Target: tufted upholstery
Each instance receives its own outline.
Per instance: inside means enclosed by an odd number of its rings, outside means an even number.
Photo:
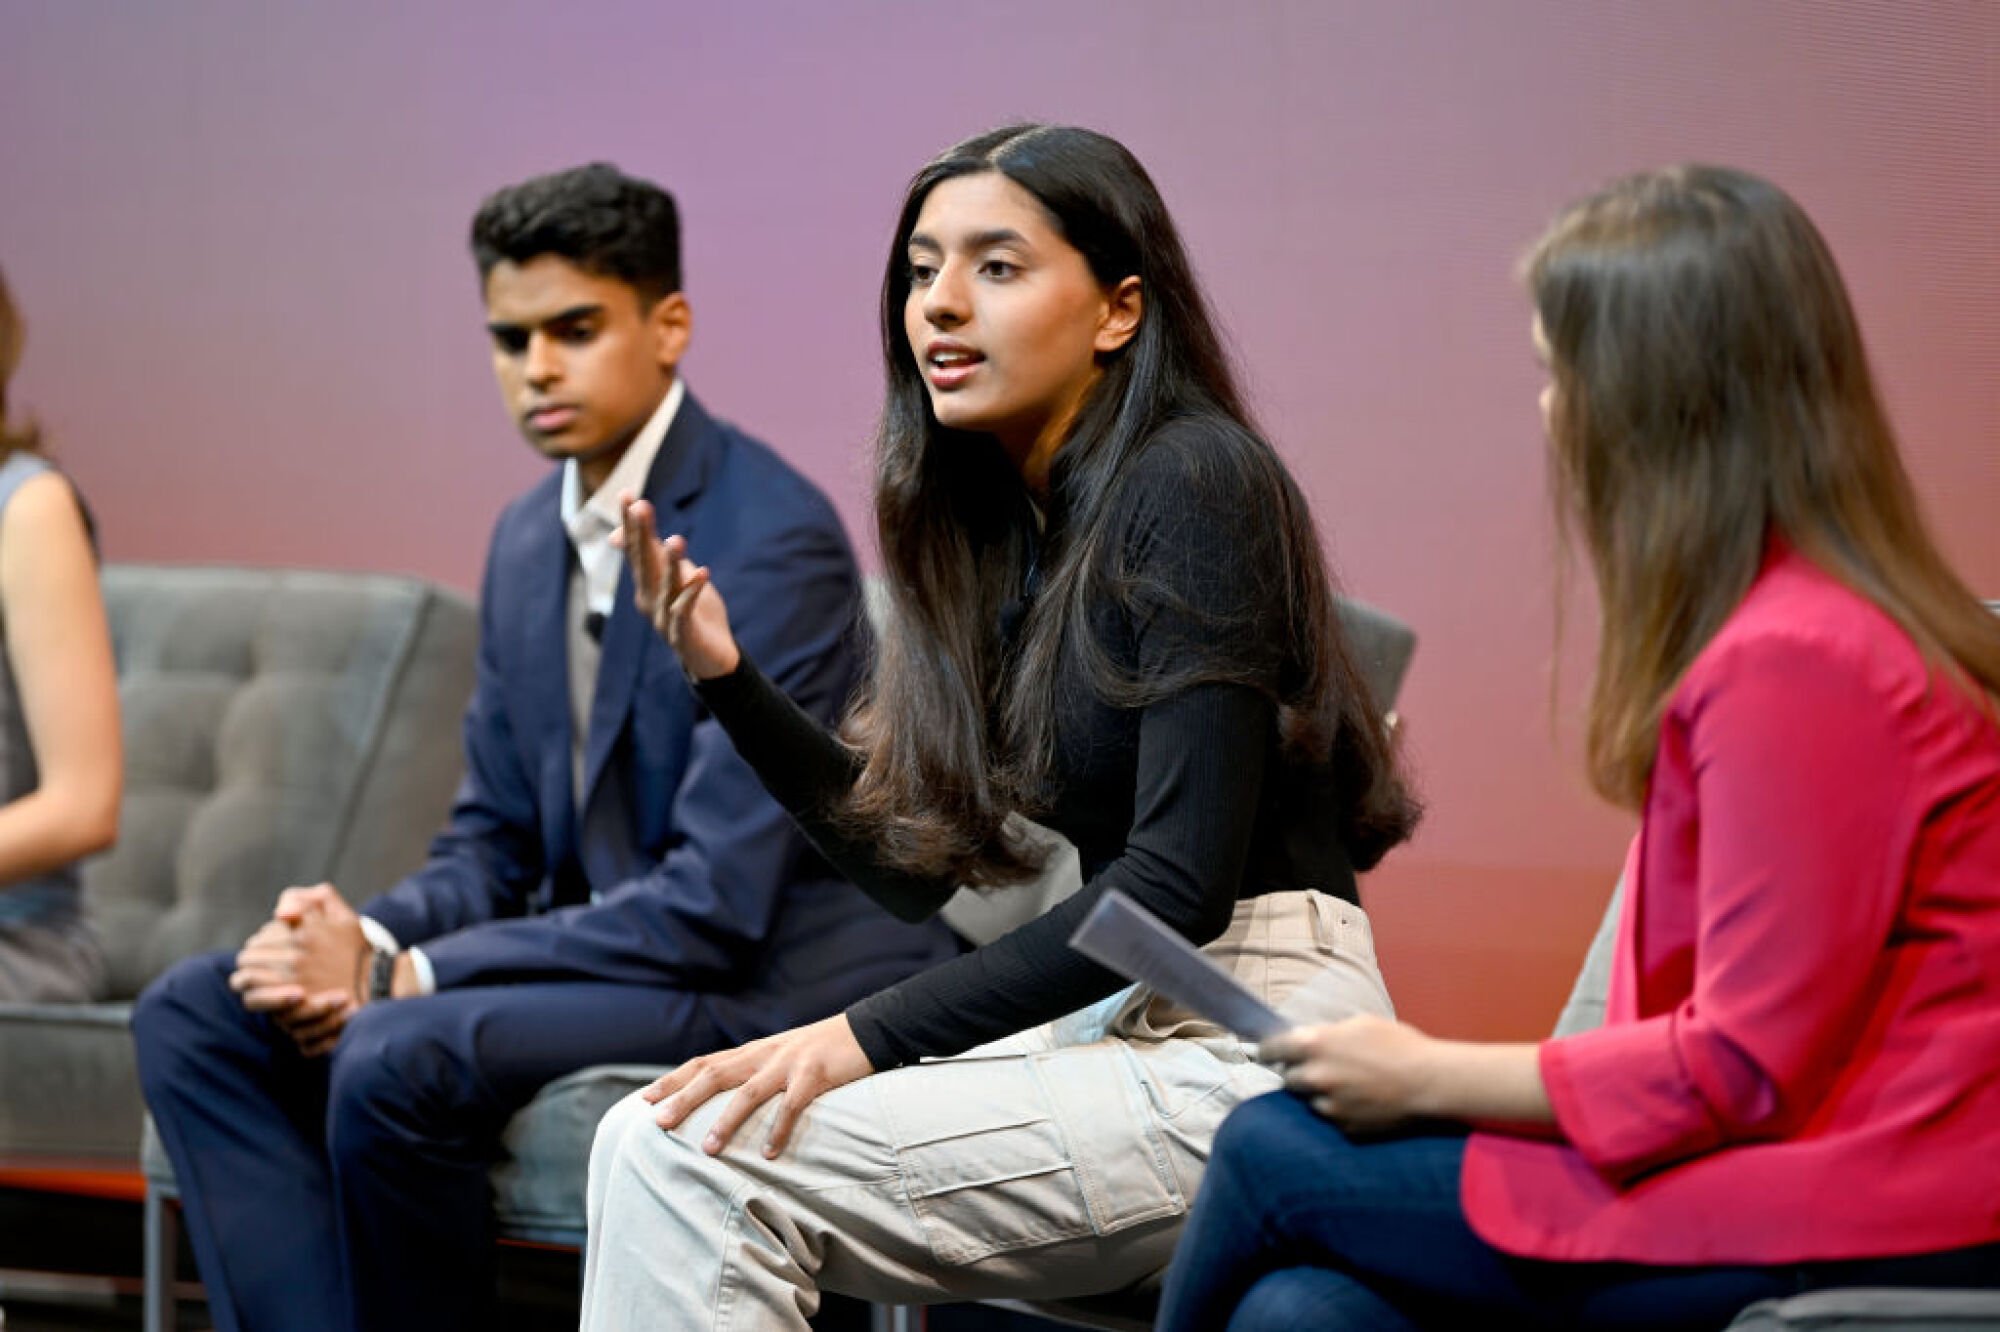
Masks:
[[[471,686],[477,626],[464,599],[412,579],[370,575],[113,565],[102,576],[118,663],[127,770],[118,846],[84,868],[84,891],[106,945],[109,990],[101,1003],[80,1006],[0,1005],[0,1157],[132,1162],[140,1143],[141,1104],[126,1025],[130,1000],[167,964],[198,951],[236,946],[263,920],[281,887],[330,879],[360,899],[384,888],[418,862],[444,815],[461,768],[458,722]]]

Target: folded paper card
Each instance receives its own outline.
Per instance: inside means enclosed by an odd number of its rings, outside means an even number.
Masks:
[[[1141,983],[1251,1041],[1260,1041],[1293,1025],[1246,990],[1216,964],[1123,892],[1113,890],[1106,892],[1071,937],[1070,946],[1101,965]]]

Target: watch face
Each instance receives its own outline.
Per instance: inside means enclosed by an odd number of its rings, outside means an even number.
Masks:
[[[377,950],[373,956],[369,978],[369,1000],[387,999],[390,995],[393,981],[395,954],[385,950]]]

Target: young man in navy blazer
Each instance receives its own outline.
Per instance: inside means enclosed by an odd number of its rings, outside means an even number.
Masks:
[[[486,1175],[507,1120],[547,1081],[591,1063],[672,1061],[815,1020],[952,952],[942,927],[900,924],[831,874],[696,702],[671,652],[636,611],[621,553],[609,546],[621,490],[645,494],[730,591],[738,635],[766,671],[816,716],[835,718],[858,678],[859,591],[851,551],[828,500],[760,443],[707,415],[676,374],[692,325],[681,286],[676,208],[665,191],[600,164],[538,178],[494,194],[471,228],[501,394],[530,444],[561,467],[502,513],[482,583],[478,677],[464,727],[466,778],[425,866],[356,912],[332,884],[284,890],[271,920],[236,954],[189,959],[150,987],[133,1017],[143,1087],[178,1180],[190,1236],[219,1328],[298,1332],[476,1327],[493,1296],[493,1227]]]

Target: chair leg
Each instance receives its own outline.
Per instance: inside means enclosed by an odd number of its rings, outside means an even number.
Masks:
[[[173,1332],[176,1323],[175,1272],[178,1245],[178,1214],[171,1200],[164,1198],[158,1190],[149,1185],[144,1202],[144,1245],[143,1332]]]
[[[892,1305],[872,1304],[871,1309],[870,1332],[925,1332],[927,1325],[927,1315],[925,1305]]]

